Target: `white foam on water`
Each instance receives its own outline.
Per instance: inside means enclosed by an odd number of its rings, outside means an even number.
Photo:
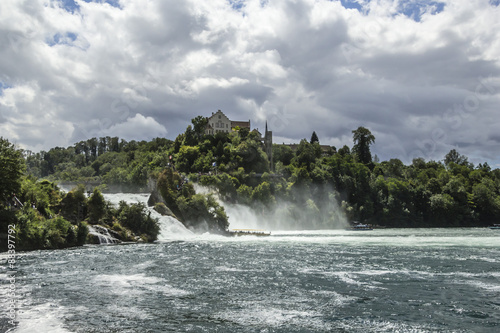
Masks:
[[[155,261],[151,260],[147,260],[149,261],[145,261],[138,264],[134,265],[134,270],[137,271],[143,271],[147,268],[156,266],[155,265]]]
[[[263,326],[277,328],[286,325],[294,327],[300,327],[322,331],[328,330],[330,328],[328,324],[324,322],[320,319],[321,315],[317,312],[311,311],[305,311],[282,309],[274,307],[263,307],[259,305],[255,305],[244,309],[235,311],[226,311],[218,315],[219,318],[236,323],[243,326]]]
[[[106,308],[105,310],[116,317],[125,317],[129,320],[150,320],[155,318],[143,309],[135,306],[120,306],[113,304]]]
[[[325,275],[337,277],[338,279],[347,284],[361,286],[365,286],[372,287],[367,284],[368,283],[358,281],[351,277],[351,276],[350,272],[325,272]]]
[[[94,278],[94,282],[101,291],[104,291],[104,288],[108,289],[111,293],[119,295],[132,295],[137,296],[144,293],[146,291],[142,288],[142,284],[155,283],[161,282],[159,278],[148,277],[143,274],[125,275],[116,274],[114,275],[99,275]]]
[[[95,282],[101,284],[108,285],[107,284],[116,286],[116,285],[124,287],[131,287],[137,284],[150,284],[157,283],[161,281],[161,279],[154,277],[149,277],[142,274],[124,275],[117,274],[113,275],[100,275],[94,278]]]
[[[328,307],[333,305],[335,307],[340,307],[353,302],[357,300],[357,298],[352,296],[344,295],[338,293],[334,291],[324,290],[312,290],[310,294],[317,295],[328,297],[329,301],[320,307]]]
[[[494,293],[500,292],[500,281],[495,281],[498,283],[492,283],[494,282],[489,283],[481,281],[472,280],[469,280],[465,281],[454,281],[457,283],[468,285],[470,285],[478,289],[486,290],[486,291]]]
[[[23,307],[18,311],[19,326],[12,332],[19,333],[49,332],[54,333],[70,333],[72,332],[65,328],[62,320],[66,315],[67,312],[65,308],[59,305],[52,303],[45,303],[27,308]]]
[[[111,275],[100,275],[94,278],[95,284],[101,288],[109,288],[113,294],[124,295],[132,295],[137,296],[149,291],[160,292],[167,296],[183,296],[189,294],[187,291],[173,287],[165,283],[164,279],[155,277],[146,276],[145,274],[141,273],[142,274],[124,275],[117,274]]]
[[[464,259],[467,260],[474,260],[483,261],[491,263],[496,263],[500,262],[500,260],[499,258],[489,257],[471,256],[467,258]]]
[[[500,242],[498,237],[490,237],[483,228],[471,228],[467,230],[471,233],[466,236],[460,235],[464,229],[377,229],[369,231],[356,231],[335,229],[331,230],[300,230],[294,231],[280,230],[272,231],[271,237],[265,237],[267,241],[281,242],[323,244],[333,244],[344,245],[348,247],[371,246],[396,247],[431,248],[454,247],[485,247],[500,248]]]
[[[239,269],[239,268],[224,266],[217,266],[213,269],[219,272],[243,272],[248,270]]]
[[[307,274],[317,274],[322,275],[328,277],[332,277],[336,278],[345,283],[351,285],[361,286],[368,289],[388,289],[386,288],[373,285],[376,284],[381,284],[373,280],[371,283],[356,280],[356,275],[361,275],[366,272],[369,275],[379,275],[376,271],[356,272],[346,271],[338,271],[334,272],[328,271],[324,271],[317,269],[300,269],[299,272]],[[389,271],[380,273],[380,275],[393,273],[395,272]]]
[[[353,329],[357,332],[373,332],[377,333],[382,332],[413,333],[428,332],[433,332],[437,330],[433,329],[431,325],[411,325],[399,322],[395,322],[388,320],[380,320],[358,319],[354,319],[343,322],[339,322],[339,326],[349,332],[353,330]]]

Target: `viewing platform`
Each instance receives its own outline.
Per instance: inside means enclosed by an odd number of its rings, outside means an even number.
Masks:
[[[231,229],[227,231],[229,236],[270,236],[272,232],[260,229]]]

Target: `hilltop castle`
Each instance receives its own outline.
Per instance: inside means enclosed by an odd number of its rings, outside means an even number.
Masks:
[[[207,126],[205,130],[205,135],[214,135],[218,133],[228,133],[238,127],[241,128],[248,128],[249,132],[251,129],[250,120],[246,121],[233,121],[228,118],[220,109],[216,113],[212,112],[211,116],[207,118]],[[262,142],[264,151],[268,157],[269,163],[271,170],[273,167],[272,144],[272,131],[268,131],[267,122],[266,123],[265,133],[263,137],[257,129],[253,130],[258,132]]]
[[[216,113],[212,112],[212,115],[209,117],[207,117],[208,122],[206,127],[205,134],[209,135],[213,135],[220,132],[228,133],[233,130],[237,127],[244,128],[248,128],[250,131],[250,120],[246,121],[232,121],[219,109]]]

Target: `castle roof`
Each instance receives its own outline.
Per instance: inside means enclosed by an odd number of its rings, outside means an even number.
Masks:
[[[250,130],[250,120],[248,121],[231,121],[231,127],[233,128],[237,126],[239,126],[241,128],[249,128]]]

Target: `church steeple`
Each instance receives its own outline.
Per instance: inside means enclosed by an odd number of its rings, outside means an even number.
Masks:
[[[268,157],[270,170],[273,171],[273,165],[272,146],[272,131],[269,131],[268,128],[267,120],[266,119],[265,131],[263,140],[264,142],[264,148],[266,153]]]

